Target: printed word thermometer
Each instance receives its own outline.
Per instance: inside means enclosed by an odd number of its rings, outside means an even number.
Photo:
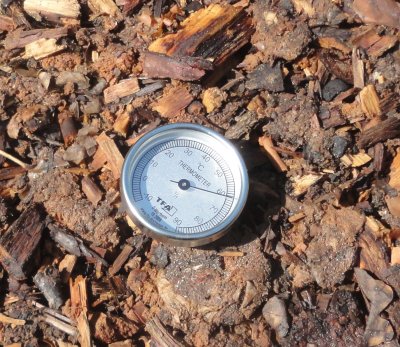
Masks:
[[[203,126],[183,123],[178,123],[160,127],[144,135],[131,149],[125,159],[121,179],[121,194],[123,203],[129,216],[141,229],[152,237],[172,244],[186,246],[199,246],[213,241],[221,237],[238,217],[246,202],[248,191],[248,177],[245,165],[241,157],[232,144],[219,134]]]

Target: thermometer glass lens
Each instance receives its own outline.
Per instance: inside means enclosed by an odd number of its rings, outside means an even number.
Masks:
[[[218,226],[225,218],[231,209],[235,199],[235,182],[231,170],[226,162],[215,150],[200,142],[184,139],[179,139],[162,143],[155,146],[148,151],[139,160],[132,177],[132,191],[134,199],[141,213],[164,230],[188,234],[203,232]]]
[[[122,200],[130,217],[152,236],[179,245],[198,245],[208,243],[222,236],[243,209],[248,194],[248,178],[246,169],[242,159],[232,144],[217,133],[207,128],[197,125],[179,123],[163,126],[144,135],[131,149],[125,159],[121,177],[121,192]]]

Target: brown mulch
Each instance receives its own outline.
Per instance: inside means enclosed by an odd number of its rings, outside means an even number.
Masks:
[[[400,334],[400,2],[396,0],[245,0],[237,1],[155,0],[25,0],[0,3],[0,342],[4,346],[161,346],[399,346]],[[245,210],[227,235],[210,245],[197,248],[172,247],[147,237],[127,218],[120,205],[119,180],[124,155],[142,134],[162,125],[177,122],[197,123],[217,130],[237,146],[246,161],[250,178],[250,193]]]

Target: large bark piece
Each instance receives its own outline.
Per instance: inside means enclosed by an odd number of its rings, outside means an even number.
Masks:
[[[368,129],[364,131],[361,135],[358,143],[359,147],[364,148],[372,146],[380,142],[400,136],[400,119],[395,118],[391,117]]]
[[[34,256],[40,242],[42,236],[42,232],[45,224],[43,215],[39,205],[32,205],[26,209],[1,238],[0,241],[0,262],[10,275],[19,280],[24,280],[29,273],[33,270],[34,264]]]
[[[243,8],[226,5],[212,4],[206,8],[196,11],[182,23],[182,29],[176,33],[167,35],[154,41],[149,47],[149,52],[159,53],[179,60],[183,57],[195,57],[207,59],[213,62],[214,66],[218,66],[228,60],[232,55],[249,42],[250,38],[254,31],[252,26],[251,19],[247,15]],[[154,59],[153,56],[146,55],[144,65],[146,73],[152,76],[157,75],[148,67],[152,64],[146,63],[146,59]],[[176,70],[168,76],[163,72],[164,77],[183,79],[176,75]],[[198,71],[194,71],[194,73],[201,75]],[[154,65],[153,69],[158,69]],[[195,67],[204,70],[204,68]]]

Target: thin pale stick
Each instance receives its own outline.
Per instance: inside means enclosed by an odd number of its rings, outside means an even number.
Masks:
[[[12,161],[22,167],[26,169],[29,169],[30,167],[31,166],[27,164],[18,159],[11,155],[0,149],[0,155],[3,156],[8,159]]]

